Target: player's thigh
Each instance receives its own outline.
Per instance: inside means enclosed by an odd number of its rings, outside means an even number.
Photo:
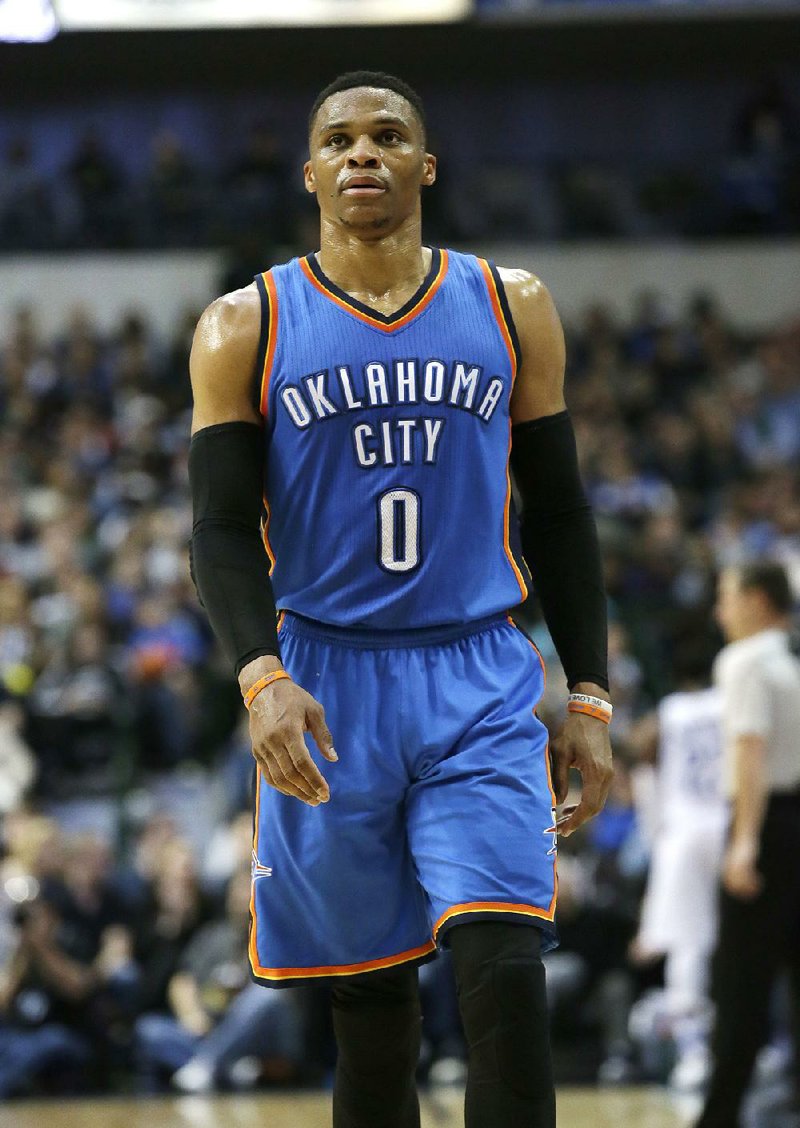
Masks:
[[[496,919],[507,914],[537,917],[543,922],[552,921],[555,905],[555,869],[554,799],[550,781],[547,731],[534,712],[543,684],[543,670],[537,653],[522,633],[508,625],[472,641],[469,661],[458,673],[463,679],[464,716],[451,744],[441,749],[438,759],[417,779],[410,790],[407,810],[409,843],[421,884],[427,896],[432,925],[436,933],[466,915]]]
[[[330,785],[330,802],[312,808],[267,786],[263,778],[259,779],[254,848],[254,927],[250,953],[255,974],[266,981],[292,979],[333,970],[371,968],[387,959],[424,956],[431,947],[426,911],[405,839],[405,774],[402,770],[395,725],[388,722],[381,688],[383,673],[373,653],[351,649],[285,628],[280,634],[284,663],[295,679],[323,703],[340,759],[333,765],[323,759],[307,733],[307,746]]]

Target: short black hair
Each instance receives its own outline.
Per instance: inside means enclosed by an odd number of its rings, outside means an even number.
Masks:
[[[405,99],[411,106],[421,126],[424,138],[426,131],[426,122],[424,106],[421,97],[412,87],[399,77],[380,71],[357,70],[341,74],[330,83],[318,94],[310,111],[308,122],[309,136],[312,131],[317,113],[325,100],[334,94],[349,89],[365,87],[391,90]]]
[[[741,590],[755,589],[764,594],[773,609],[778,613],[784,615],[792,611],[794,600],[787,572],[783,565],[774,561],[757,561],[739,565],[736,569]]]
[[[684,688],[690,685],[709,685],[713,661],[720,647],[720,641],[704,614],[701,621],[688,625],[676,634],[671,647],[671,665],[674,683],[678,687]]]

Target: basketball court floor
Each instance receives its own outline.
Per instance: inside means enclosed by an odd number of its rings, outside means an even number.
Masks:
[[[8,1103],[0,1109],[0,1128],[330,1128],[330,1096],[302,1095],[209,1097],[195,1096],[133,1100],[33,1102]],[[684,1128],[690,1122],[691,1110],[679,1110],[662,1089],[601,1090],[587,1088],[559,1090],[558,1128]],[[448,1089],[423,1098],[422,1128],[463,1128],[462,1095],[460,1091]]]

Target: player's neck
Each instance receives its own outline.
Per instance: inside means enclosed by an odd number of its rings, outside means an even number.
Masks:
[[[422,283],[430,266],[431,252],[422,246],[419,223],[404,225],[396,231],[380,239],[366,240],[339,226],[327,223],[323,220],[321,231],[321,247],[318,258],[321,269],[339,288],[369,305],[378,307],[397,298],[400,306]]]
[[[789,630],[790,624],[787,617],[776,615],[774,616],[760,616],[749,619],[741,624],[737,624],[738,630],[729,637],[729,641],[742,641],[768,631],[779,630],[785,632]]]

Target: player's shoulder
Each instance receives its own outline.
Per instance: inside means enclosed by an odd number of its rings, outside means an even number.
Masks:
[[[734,690],[739,681],[759,665],[757,655],[754,656],[752,647],[748,645],[749,639],[744,639],[730,642],[720,650],[715,659],[713,667],[713,682],[724,691]]]
[[[255,368],[261,336],[260,298],[256,286],[252,285],[223,295],[217,298],[205,309],[198,322],[193,339],[190,357],[190,372],[196,400],[202,389],[213,390],[214,395],[234,393],[238,387],[247,385]]]
[[[504,289],[511,317],[517,332],[524,356],[532,349],[538,351],[552,347],[554,355],[563,352],[563,332],[555,305],[547,287],[538,275],[527,269],[515,267],[498,267],[498,273]]]
[[[555,309],[549,290],[540,277],[531,271],[522,268],[498,266],[498,273],[504,288],[514,321],[530,324],[539,319],[549,322]]]
[[[203,311],[195,329],[192,345],[192,366],[205,360],[218,364],[228,361],[237,365],[254,363],[261,335],[261,301],[254,283],[239,290],[232,290],[213,300]]]
[[[539,276],[524,268],[498,266],[498,274],[507,292],[512,292],[516,295],[522,295],[529,300],[540,298],[548,293],[547,288]]]
[[[247,286],[224,294],[214,299],[204,310],[198,322],[195,334],[195,342],[199,338],[203,345],[212,351],[226,348],[241,341],[245,343],[254,336],[257,342],[260,333],[261,311],[260,297],[255,282]]]
[[[679,718],[687,718],[713,711],[718,708],[720,699],[718,690],[712,686],[702,688],[677,690],[664,696],[661,700],[658,707],[660,712],[664,715],[670,715]]]
[[[541,279],[535,274],[527,269],[515,267],[498,266],[497,269],[500,276],[505,285],[513,284],[520,285],[542,285]]]

